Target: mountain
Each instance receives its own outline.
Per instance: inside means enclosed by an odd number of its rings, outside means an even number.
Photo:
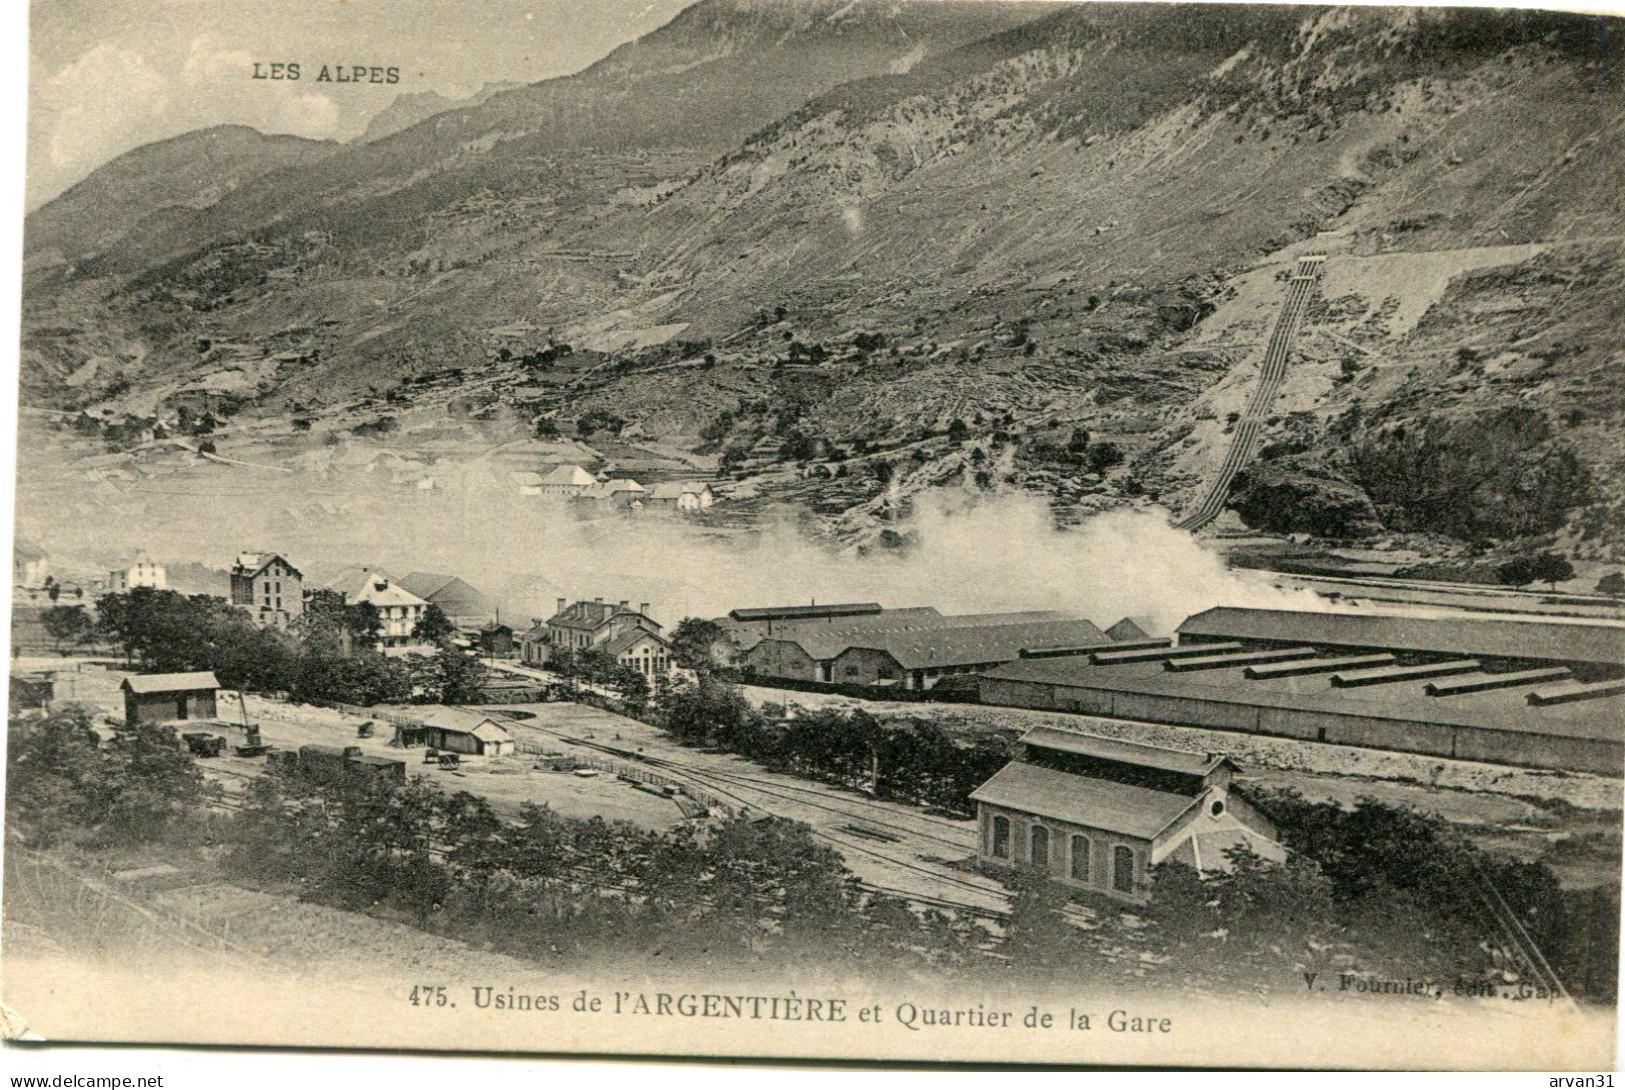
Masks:
[[[33,259],[70,262],[104,251],[127,236],[161,230],[163,222],[183,219],[189,214],[211,206],[236,189],[283,168],[308,166],[338,151],[338,144],[286,135],[266,135],[246,126],[231,125],[204,129],[143,146],[119,156],[27,217],[24,254]]]
[[[444,96],[434,91],[404,92],[371,119],[362,134],[355,138],[355,143],[369,143],[408,128],[440,113],[479,105],[494,95],[519,88],[525,84],[514,82],[487,83],[472,95],[462,98]]]
[[[214,380],[199,338],[283,347],[296,329],[308,362],[267,372],[229,408],[250,414],[327,413],[345,429],[378,414],[436,426],[481,390],[475,410],[498,431],[597,414],[753,474],[739,495],[871,524],[908,493],[934,484],[1037,489],[1071,512],[1127,501],[1187,505],[1222,459],[1257,377],[1260,348],[1298,255],[1328,252],[1324,281],[1236,505],[1278,531],[1427,533],[1439,503],[1481,502],[1495,515],[1442,528],[1454,537],[1565,535],[1610,550],[1624,544],[1618,426],[1617,243],[1625,218],[1606,134],[1625,120],[1618,51],[1598,55],[1596,19],[1527,11],[1134,4],[1024,5],[707,0],[578,75],[505,92],[291,172],[269,173],[205,208],[112,241],[98,256],[30,280],[23,382],[40,405],[94,404],[123,383],[155,394]],[[1481,433],[1503,437],[1505,458],[1486,466],[1463,451]],[[69,386],[87,356],[138,361]],[[1451,500],[1433,482],[1455,474],[1472,485]]]

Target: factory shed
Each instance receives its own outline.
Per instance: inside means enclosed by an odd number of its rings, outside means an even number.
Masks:
[[[1620,775],[1625,765],[1625,744],[1619,724],[1625,693],[1598,682],[1575,690],[1577,699],[1544,704],[1529,697],[1553,681],[1549,672],[1528,673],[1506,663],[1491,670],[1489,661],[1391,664],[1392,654],[1349,656],[1350,644],[1315,648],[1319,657],[1258,664],[1253,656],[1237,653],[1217,655],[1209,660],[1137,660],[1129,656],[1022,659],[983,674],[979,686],[982,703],[1224,731],[1235,731],[1526,767]],[[1301,649],[1296,630],[1284,646]],[[1181,669],[1195,661],[1205,669]]]
[[[181,673],[137,675],[125,679],[121,686],[124,697],[126,729],[134,729],[142,725],[215,718],[217,714],[216,699],[219,683],[211,671]]]
[[[1625,673],[1625,625],[1467,617],[1439,617],[1218,607],[1190,616],[1176,629],[1180,643],[1236,641],[1283,646],[1310,645],[1330,649],[1391,652],[1403,655],[1430,655],[1537,663],[1555,662]]]
[[[848,645],[828,662],[829,680],[839,683],[871,685],[897,685],[910,690],[930,689],[942,676],[983,671],[1019,659],[1024,648],[1063,645],[1089,645],[1107,642],[1106,634],[1088,620],[1032,620],[960,627],[931,628],[898,632],[870,632],[844,638]]]
[[[1149,896],[1152,867],[1177,861],[1205,873],[1230,871],[1233,851],[1244,850],[1276,862],[1287,856],[1273,824],[1233,789],[1235,766],[1225,757],[1136,744],[1078,732],[1039,727],[1021,738],[1022,754],[971,794],[977,804],[980,860],[993,867],[1030,867],[1066,885],[1134,903]]]
[[[878,602],[796,606],[750,607],[731,610],[727,616],[730,620],[743,623],[749,622],[827,620],[857,616],[870,616],[884,613],[883,608]]]

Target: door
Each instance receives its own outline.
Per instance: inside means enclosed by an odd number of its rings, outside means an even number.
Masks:
[[[1031,862],[1034,867],[1048,871],[1050,862],[1049,830],[1041,825],[1034,825],[1031,830]]]
[[[176,712],[176,719],[180,720],[184,720],[188,719],[188,703],[186,695],[184,693],[177,695],[176,700],[177,705]]]

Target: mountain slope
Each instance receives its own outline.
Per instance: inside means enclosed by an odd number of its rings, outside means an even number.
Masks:
[[[464,98],[453,98],[431,91],[401,93],[386,107],[370,119],[366,128],[354,141],[359,144],[373,142],[422,122],[433,116],[452,110],[477,106],[495,95],[524,86],[520,83],[492,83],[484,86],[472,95]]]
[[[307,167],[338,151],[338,144],[285,135],[266,135],[245,126],[218,126],[140,147],[122,155],[26,217],[25,256],[43,260],[76,261],[109,248],[131,234],[141,235],[161,231],[164,224],[210,206],[246,184],[285,167]]]
[[[265,372],[248,402],[266,416],[329,407],[336,428],[374,413],[443,422],[450,388],[478,386],[493,419],[523,429],[539,414],[566,424],[593,410],[756,472],[735,496],[876,518],[917,488],[949,480],[984,489],[1013,481],[1078,510],[1147,495],[1179,507],[1224,453],[1228,415],[1244,402],[1279,291],[1274,277],[1309,249],[1331,251],[1326,284],[1265,437],[1282,472],[1363,492],[1374,525],[1417,526],[1408,486],[1383,491],[1384,472],[1425,473],[1480,415],[1517,440],[1536,478],[1574,454],[1601,493],[1622,477],[1619,450],[1601,441],[1621,411],[1600,386],[1619,354],[1609,290],[1625,214],[1606,133],[1625,121],[1617,54],[1597,58],[1594,20],[1532,12],[1087,4],[1040,12],[946,5],[759,4],[705,2],[578,76],[514,91],[330,158],[298,181],[273,175],[166,230],[119,244],[68,280],[38,288],[24,359],[29,388],[60,405],[90,402],[102,392],[61,385],[88,352],[87,306],[139,357],[155,396],[210,380],[197,338],[319,349],[306,364]],[[1451,341],[1470,329],[1496,370],[1462,371]],[[1503,422],[1531,397],[1547,403],[1545,426]],[[1458,397],[1429,399],[1429,383],[1478,380]],[[1518,489],[1514,506],[1549,507],[1551,488]],[[1504,525],[1548,534],[1553,520],[1510,513]],[[1556,420],[1583,401],[1595,406],[1583,427]],[[104,369],[105,382],[140,381],[129,367]],[[1074,428],[1096,440],[1068,451]]]

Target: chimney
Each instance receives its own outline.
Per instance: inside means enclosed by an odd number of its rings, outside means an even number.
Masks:
[[[624,611],[628,609],[629,605],[629,600],[620,600],[619,604],[619,608]]]
[[[644,602],[639,604],[638,612],[646,617],[649,615],[650,603]]]
[[[560,597],[556,599],[557,606],[556,613],[562,613],[567,607],[567,599],[563,597]]]
[[[595,604],[603,604],[604,600],[601,596],[594,599]]]

